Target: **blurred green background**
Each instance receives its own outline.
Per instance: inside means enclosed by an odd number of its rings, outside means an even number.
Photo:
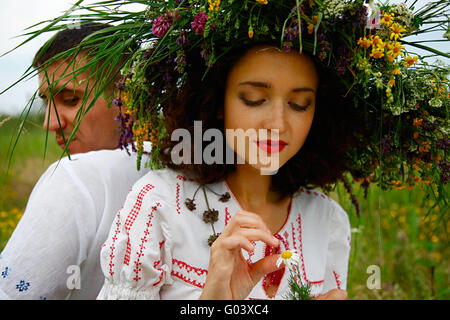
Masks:
[[[450,271],[448,242],[450,227],[448,209],[432,209],[433,202],[425,200],[420,186],[410,190],[401,190],[383,191],[371,185],[366,201],[363,190],[355,183],[352,187],[355,192],[360,205],[361,215],[357,217],[349,196],[342,185],[338,185],[336,191],[330,195],[349,213],[352,229],[352,246],[349,267],[348,289],[349,299],[450,299],[449,279]],[[25,208],[28,197],[39,177],[51,163],[61,158],[61,150],[54,141],[53,135],[49,135],[46,154],[44,158],[45,132],[42,128],[43,116],[33,115],[24,124],[24,130],[17,145],[8,171],[9,156],[8,152],[12,137],[16,134],[21,121],[17,118],[0,115],[0,252],[6,244]],[[368,273],[368,266],[379,266],[381,289],[369,289],[366,283],[372,272]]]

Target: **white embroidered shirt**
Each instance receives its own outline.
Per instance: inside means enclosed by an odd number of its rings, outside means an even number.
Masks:
[[[149,172],[134,185],[124,205],[113,222],[108,239],[101,249],[101,265],[105,278],[105,282],[97,299],[197,299],[201,294],[208,272],[210,246],[207,239],[212,233],[211,224],[203,222],[203,212],[208,209],[201,189],[197,192],[199,185],[173,170],[164,169]],[[275,235],[280,241],[279,253],[285,250],[295,250],[299,253],[301,273],[304,281],[310,284],[314,296],[336,288],[345,289],[350,248],[350,224],[346,213],[336,202],[319,191],[300,189],[292,198],[289,213],[283,226]],[[209,207],[218,210],[220,216],[214,226],[216,232],[221,232],[241,207],[225,182],[207,185],[206,191]],[[264,277],[253,289],[246,299],[284,299],[288,293],[288,272],[284,272],[274,297],[269,297],[264,286],[269,276]],[[272,252],[267,251],[264,243],[257,241],[253,252],[249,254],[243,250],[243,256],[251,262],[255,262]],[[189,210],[185,204],[187,198],[192,199],[195,193],[195,210]],[[231,197],[227,202],[220,201],[221,195],[228,192]]]

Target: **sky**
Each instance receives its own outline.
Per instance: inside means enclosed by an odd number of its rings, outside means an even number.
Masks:
[[[75,0],[0,0],[0,92],[8,87],[21,77],[21,76],[28,68],[36,51],[50,38],[53,33],[47,33],[35,39],[23,46],[4,56],[1,55],[12,49],[17,45],[23,41],[26,37],[18,37],[23,34],[25,29],[40,21],[47,20],[58,17],[63,12],[71,7]],[[38,82],[37,77],[33,77],[16,85],[4,93],[0,95],[0,114],[15,115],[20,114],[38,87]],[[440,42],[435,47],[448,52],[450,48],[449,43]],[[42,102],[38,99],[32,110],[38,110],[42,106]],[[427,1],[419,0],[417,6],[419,6]],[[95,0],[85,0],[85,3],[91,3]],[[437,35],[439,38],[443,35]]]

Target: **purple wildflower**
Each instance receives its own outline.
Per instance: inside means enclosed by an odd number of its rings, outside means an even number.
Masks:
[[[208,17],[208,15],[207,14],[203,12],[200,12],[194,16],[194,20],[195,21],[191,22],[192,29],[198,34],[203,35]]]
[[[120,107],[123,105],[122,100],[121,98],[117,98],[112,100],[112,104],[115,106]]]
[[[152,29],[152,33],[156,36],[159,37],[163,37],[171,27],[172,25],[172,18],[167,14],[163,14],[155,19],[153,23]]]
[[[186,31],[182,31],[182,32],[179,37],[178,37],[176,41],[177,45],[182,46],[184,46],[187,42],[186,35]]]

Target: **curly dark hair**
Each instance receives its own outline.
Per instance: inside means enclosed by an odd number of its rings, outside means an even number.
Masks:
[[[363,112],[355,112],[355,108],[352,98],[348,96],[345,87],[336,74],[313,58],[319,78],[319,87],[317,92],[315,113],[311,129],[305,142],[299,152],[280,168],[276,174],[272,176],[271,189],[285,195],[291,195],[301,187],[311,188],[318,187],[326,188],[340,179],[345,172],[349,170],[348,160],[346,154],[349,149],[361,144],[361,139],[369,129],[362,116]],[[204,75],[205,63],[199,52],[192,52],[188,55],[187,78],[175,99],[166,102],[164,106],[165,125],[169,135],[161,142],[163,164],[170,168],[184,173],[202,184],[214,183],[222,180],[231,172],[235,170],[235,164],[185,164],[175,165],[170,158],[170,152],[178,142],[170,140],[171,133],[178,128],[186,128],[193,137],[194,124],[195,119],[202,121],[202,131],[215,127],[225,134],[224,121],[218,119],[218,115],[223,113],[226,84],[229,72],[243,55],[252,47],[263,44],[274,45],[270,43],[261,43],[241,47],[227,54],[218,61]],[[194,146],[192,142],[191,149],[193,159]]]

